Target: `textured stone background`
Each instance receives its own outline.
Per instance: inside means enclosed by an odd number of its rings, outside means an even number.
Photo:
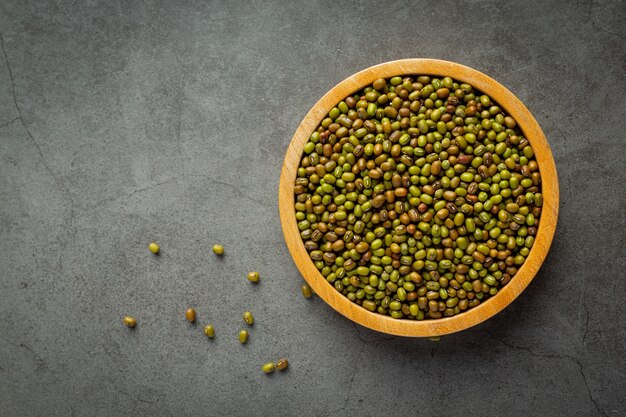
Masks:
[[[501,2],[497,1],[238,1],[91,1],[57,2],[4,0],[0,2],[0,392],[0,416],[126,416],[439,415],[626,416],[625,241],[626,119],[626,4],[622,0]],[[317,299],[308,302],[299,295],[300,277],[286,250],[277,215],[278,178],[284,152],[297,125],[316,100],[339,81],[366,66],[409,56],[454,60],[488,73],[518,95],[535,115],[549,139],[559,171],[562,203],[555,241],[540,274],[524,294],[500,315],[469,331],[443,338],[441,342],[388,337],[353,325]],[[191,304],[198,309],[200,323],[214,322],[218,334],[212,343],[183,319],[183,310]],[[243,309],[252,309],[257,319],[248,345],[241,347],[236,340]],[[266,377],[258,369],[263,362],[286,355],[293,364],[287,373]],[[135,315],[141,324],[131,333],[119,322],[126,312]],[[246,283],[245,273],[256,268],[264,278],[257,288]],[[213,242],[223,242],[228,254],[217,260],[208,250]],[[145,245],[154,238],[162,244],[162,257],[152,257]]]

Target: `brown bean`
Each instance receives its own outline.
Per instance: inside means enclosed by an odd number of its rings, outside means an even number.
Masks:
[[[196,318],[196,311],[194,308],[190,308],[186,310],[185,315],[187,321],[191,323],[195,322]]]
[[[304,243],[304,245],[306,250],[309,251],[317,250],[319,248],[318,244],[310,240],[309,240]]]
[[[431,165],[431,174],[434,175],[439,175],[442,169],[442,166],[441,161],[437,160],[438,161],[434,161]]]
[[[408,191],[407,189],[403,187],[399,187],[394,190],[394,193],[396,197],[400,197],[401,198],[406,197],[407,193],[408,195]]]
[[[485,256],[481,253],[477,251],[474,251],[472,254],[472,256],[476,261],[481,262],[481,263],[485,261]]]
[[[436,93],[437,97],[441,99],[447,98],[449,96],[450,92],[451,91],[447,88],[441,88],[436,91]]]
[[[372,199],[372,206],[375,208],[380,208],[386,202],[385,197],[383,194],[379,194]]]
[[[450,202],[455,200],[457,196],[456,192],[450,190],[446,190],[443,194],[443,198],[448,201],[450,201]]]
[[[470,163],[474,157],[473,155],[464,155],[464,154],[458,156],[457,161],[460,164],[465,165]]]
[[[368,176],[373,179],[378,179],[382,177],[383,176],[383,172],[381,168],[376,168],[368,171]]]
[[[362,241],[355,246],[355,250],[359,253],[364,253],[368,251],[369,249],[369,244],[366,242]]]
[[[337,257],[335,253],[331,252],[325,252],[323,256],[323,260],[328,264],[332,264],[335,262],[336,258]]]

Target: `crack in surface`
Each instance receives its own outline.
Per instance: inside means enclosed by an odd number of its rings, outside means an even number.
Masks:
[[[348,405],[351,396],[353,384],[358,370],[358,366],[353,366],[352,373],[348,384],[347,393],[342,406],[338,409],[332,410],[330,411],[331,415],[345,410]],[[360,359],[364,350],[365,345],[362,345],[361,349],[358,354],[355,363],[356,364],[360,363]]]
[[[354,322],[352,323],[356,331],[357,336],[363,343],[359,352],[357,356],[356,364],[360,363],[360,359],[365,349],[365,345],[377,343],[395,339],[395,337],[391,336],[380,339],[374,340],[368,340],[363,337],[360,332],[359,326]],[[331,411],[331,414],[337,413],[345,410],[348,405],[352,392],[352,389],[358,368],[357,366],[354,366],[352,372],[348,385],[346,397],[342,406],[338,409]]]
[[[27,345],[23,343],[20,343],[19,346],[20,347],[25,349],[31,353],[36,357],[37,357],[37,354]]]
[[[61,182],[51,169],[46,160],[39,144],[30,131],[24,120],[22,111],[17,99],[15,79],[6,50],[2,33],[0,31],[0,44],[11,82],[13,102],[19,116],[0,126],[1,128],[19,120],[26,132],[29,138],[35,146],[45,168],[58,186],[67,196],[70,202],[70,215],[68,227],[72,228],[75,215],[74,211],[75,205],[69,189]],[[173,177],[165,181],[136,190],[125,197],[129,198],[136,194],[164,184],[171,181],[185,176],[183,159],[180,132],[182,123],[181,114],[181,110],[178,111],[178,121],[176,133],[178,152],[182,171],[181,175]],[[195,177],[203,177],[214,183],[229,187],[243,197],[255,202],[267,208],[272,208],[261,200],[248,195],[240,190],[237,186],[202,175],[189,175]]]
[[[217,180],[206,175],[198,174],[186,174],[182,173],[184,174],[177,175],[170,178],[161,182],[149,185],[143,188],[138,189],[133,191],[125,196],[125,198],[129,198],[138,193],[146,191],[168,183],[175,180],[186,177],[197,177],[206,179],[212,183],[221,185],[233,189],[236,193],[245,198],[257,203],[262,206],[268,208],[272,208],[263,201],[255,198],[243,192],[237,186],[223,181]]]
[[[9,125],[18,120],[20,120],[20,117],[17,117],[13,119],[1,125],[0,124],[0,129],[5,127]]]
[[[17,100],[15,79],[6,50],[2,33],[0,31],[0,45],[5,61],[11,83],[13,103],[18,114],[18,117],[5,124],[0,127],[3,127],[19,119],[28,136],[36,148],[44,166],[56,184],[67,196],[72,206],[71,211],[73,211],[74,202],[68,188],[58,179],[48,164],[45,158],[42,150],[39,144],[30,131],[24,120],[22,111]]]
[[[525,66],[516,68],[501,75],[499,76],[502,78],[510,76],[514,74],[530,68],[536,65],[534,63]]]
[[[230,188],[243,197],[250,200],[255,202],[267,208],[272,208],[261,200],[260,200],[248,195],[240,190],[237,186],[223,181],[217,180],[208,176],[199,174],[188,174],[188,176],[193,177],[201,177],[206,179],[213,183],[225,186]]]
[[[368,340],[364,339],[360,332],[360,331],[357,324],[354,322],[352,322],[353,325],[356,331],[356,334],[359,339],[364,343],[370,343]]]
[[[348,387],[348,391],[342,407],[340,410],[345,410],[345,408],[346,408],[351,395],[353,385],[357,370],[356,366],[352,373],[350,381]]]
[[[589,21],[595,28],[602,32],[607,34],[616,36],[621,39],[624,39],[624,36],[622,34],[610,31],[603,28],[599,25],[591,18],[590,17]]]
[[[48,369],[46,361],[42,358],[34,351],[27,345],[23,343],[20,343],[18,347],[26,349],[27,351],[31,353],[35,361],[36,367],[36,371],[34,372],[43,372],[41,373],[48,371]]]
[[[129,198],[138,193],[146,191],[168,183],[175,180],[179,178],[179,176],[175,176],[168,179],[158,183],[154,184],[152,184],[143,188],[135,190],[126,196],[125,198]]]
[[[16,341],[9,340],[9,339],[0,335],[0,339],[9,345],[24,349],[29,352],[32,356],[34,360],[36,367],[35,372],[44,373],[51,377],[56,381],[60,381],[60,379],[49,367],[47,361],[38,354],[30,347],[26,343],[21,343],[17,344]],[[2,371],[6,372],[7,371],[2,368]]]
[[[74,204],[72,204],[70,208],[70,212],[69,227],[71,228],[73,227],[73,223],[75,216]]]
[[[517,345],[495,337],[491,333],[487,332],[488,336],[492,339],[510,348],[523,351],[528,353],[532,356],[553,359],[566,359],[576,364],[578,368],[590,400],[598,412],[603,416],[608,417],[608,415],[602,410],[594,397],[588,384],[587,377],[585,373],[581,359],[583,355],[582,353],[580,359],[568,354],[562,355],[556,354],[538,353],[527,347]],[[588,311],[587,314],[587,321],[586,325],[588,328]],[[583,337],[583,341],[586,336],[587,329]]]
[[[590,3],[589,11],[587,17],[587,18],[584,23],[591,23],[592,26],[598,30],[604,33],[611,35],[616,36],[621,39],[625,39],[624,35],[620,33],[610,31],[600,26],[594,19],[594,8],[596,4],[593,0]]]
[[[578,364],[580,373],[582,377],[590,398],[593,403],[595,407],[603,416],[608,417],[606,413],[599,407],[599,405],[591,393],[591,390],[588,384],[587,378],[583,368],[582,359],[584,355],[585,351],[585,347],[586,341],[589,331],[589,324],[590,316],[588,307],[585,301],[583,305],[586,314],[585,323],[585,328],[582,340],[582,351],[579,359],[577,360],[572,357],[571,359]]]

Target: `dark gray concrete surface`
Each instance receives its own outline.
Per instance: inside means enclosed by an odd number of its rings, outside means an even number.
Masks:
[[[310,416],[453,415],[476,416],[626,416],[625,237],[626,73],[626,6],[622,0],[501,2],[497,1],[333,1],[275,2],[11,1],[0,1],[0,346],[0,416]],[[316,100],[340,80],[372,64],[406,57],[432,57],[456,61],[486,72],[522,98],[544,129],[554,153],[560,178],[561,202],[559,225],[550,254],[535,281],[507,310],[476,328],[443,338],[441,342],[388,337],[354,325],[317,299],[306,301],[299,294],[301,278],[286,249],[277,214],[278,179],[284,152],[299,122]],[[184,308],[196,306],[200,323],[213,322],[218,336],[211,342],[183,319]],[[246,347],[236,342],[243,309],[254,311],[257,320]],[[259,371],[262,363],[284,356],[292,361],[288,372],[267,377]],[[254,288],[244,280],[248,270],[260,270],[263,282]],[[134,332],[120,325],[123,314],[135,315],[140,323]],[[227,254],[219,260],[209,252],[212,242],[224,243]],[[154,258],[145,247],[154,238],[162,244],[162,256]]]

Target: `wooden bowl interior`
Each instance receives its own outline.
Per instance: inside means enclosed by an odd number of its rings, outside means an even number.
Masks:
[[[295,133],[286,153],[280,178],[279,201],[280,218],[287,246],[301,274],[318,295],[330,306],[350,320],[377,331],[394,335],[414,337],[433,337],[452,333],[471,327],[491,317],[506,307],[525,289],[536,274],[547,254],[554,235],[558,214],[559,194],[556,167],[547,141],[539,125],[522,102],[503,86],[483,73],[462,65],[446,61],[430,59],[407,59],[389,62],[370,67],[351,76],[338,84],[319,100],[305,117]],[[387,78],[397,75],[414,75],[449,76],[460,82],[466,82],[495,100],[507,113],[513,117],[533,148],[542,178],[542,191],[544,202],[535,242],[526,260],[513,279],[494,296],[475,307],[452,317],[422,321],[397,319],[371,312],[352,302],[334,289],[314,266],[301,240],[295,216],[293,188],[304,147],[310,135],[333,107],[347,96],[360,90],[378,78]]]

